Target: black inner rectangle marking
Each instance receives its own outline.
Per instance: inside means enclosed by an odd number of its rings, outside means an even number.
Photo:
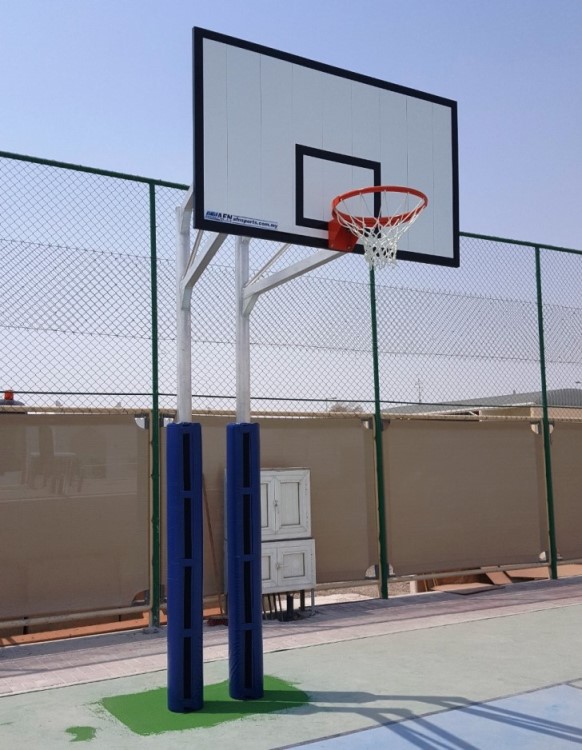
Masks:
[[[339,153],[296,144],[295,166],[296,174],[296,225],[318,229],[327,230],[327,222],[305,216],[304,182],[305,174],[304,159],[308,157],[344,164],[370,170],[373,175],[373,186],[381,186],[381,163],[376,161]],[[381,199],[378,194],[374,199],[374,209],[375,215],[379,215]]]

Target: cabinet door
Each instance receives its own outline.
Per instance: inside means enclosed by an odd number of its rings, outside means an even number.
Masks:
[[[276,536],[277,528],[275,490],[275,478],[271,473],[261,472],[260,493],[261,515],[261,539],[268,539]]]
[[[315,542],[312,538],[293,541],[278,541],[266,542],[262,544],[262,593],[281,592],[315,588]]]
[[[270,469],[261,471],[261,536],[263,541],[309,537],[311,533],[310,492],[310,473],[308,469]]]
[[[277,586],[286,591],[301,588],[311,588],[315,586],[315,556],[314,539],[293,542],[280,543],[277,558]]]
[[[262,593],[268,593],[277,590],[277,548],[273,545],[262,545],[261,558]]]
[[[278,473],[275,478],[274,489],[274,496],[276,516],[276,531],[278,538],[285,538],[308,537],[311,533],[310,502],[310,479],[308,470],[291,470]]]

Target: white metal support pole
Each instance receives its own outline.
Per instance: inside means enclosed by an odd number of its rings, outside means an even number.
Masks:
[[[244,290],[249,278],[249,253],[250,237],[236,236],[235,255],[236,303],[237,309],[236,342],[236,423],[250,423],[250,311],[244,311]]]
[[[185,301],[182,289],[182,281],[188,265],[191,250],[190,243],[190,223],[187,219],[191,213],[180,206],[177,210],[177,260],[176,265],[177,289],[177,422],[192,422],[192,395],[191,350],[191,315],[189,295]]]

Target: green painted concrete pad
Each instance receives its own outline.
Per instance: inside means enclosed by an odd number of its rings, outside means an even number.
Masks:
[[[264,697],[259,700],[238,701],[229,697],[228,690],[228,681],[204,686],[204,707],[199,711],[183,714],[170,712],[167,707],[167,688],[161,688],[125,695],[105,697],[98,703],[132,731],[143,736],[195,728],[210,727],[252,715],[275,713],[301,707],[310,701],[308,695],[284,680],[270,676],[264,676]]]

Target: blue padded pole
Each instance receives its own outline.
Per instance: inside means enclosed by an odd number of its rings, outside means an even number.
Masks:
[[[227,424],[227,476],[226,497],[229,653],[229,690],[231,698],[245,700],[263,698],[261,554],[260,475],[260,444],[258,423]]]
[[[167,632],[168,694],[168,707],[170,711],[184,713],[201,709],[203,704],[203,513],[201,425],[193,423],[170,424],[167,429],[167,604],[168,620]]]

